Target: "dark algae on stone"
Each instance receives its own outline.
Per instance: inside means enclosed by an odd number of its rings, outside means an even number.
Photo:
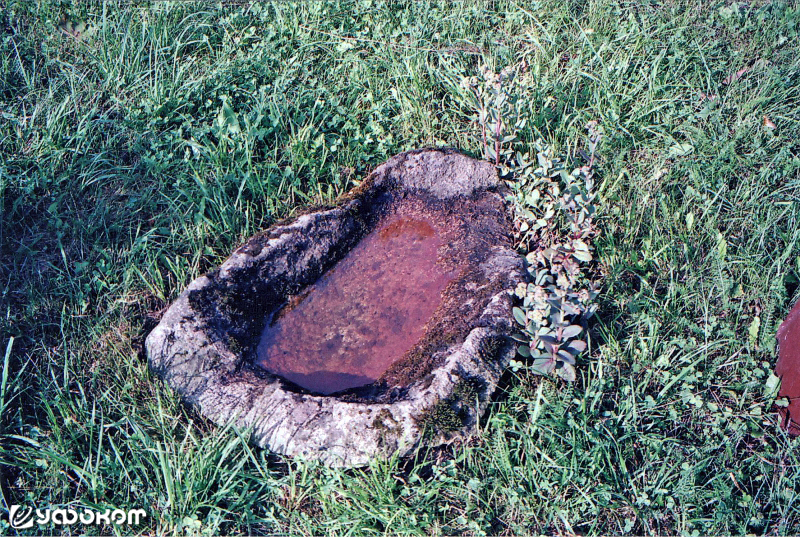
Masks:
[[[506,365],[513,356],[511,306],[514,286],[527,278],[523,260],[512,249],[511,224],[502,189],[493,166],[450,150],[419,150],[398,155],[377,168],[360,186],[343,196],[334,207],[316,209],[279,224],[250,239],[217,269],[191,283],[146,340],[149,366],[190,403],[215,422],[252,430],[253,442],[281,454],[318,459],[335,466],[361,466],[373,458],[407,453],[421,443],[436,444],[470,431],[483,411]]]

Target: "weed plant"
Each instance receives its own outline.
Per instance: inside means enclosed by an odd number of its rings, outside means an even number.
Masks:
[[[784,434],[773,411],[776,328],[795,300],[800,279],[799,10],[794,2],[539,0],[270,2],[56,1],[10,0],[0,6],[0,404],[0,533],[13,534],[4,511],[14,506],[145,509],[141,526],[41,527],[29,533],[210,535],[220,533],[480,535],[546,533],[677,534],[800,533],[800,465],[796,441]],[[245,238],[305,206],[330,203],[394,153],[422,146],[456,146],[480,158],[487,149],[457,83],[485,66],[496,74],[507,68],[526,77],[523,123],[509,126],[521,153],[535,154],[537,139],[573,164],[594,169],[594,263],[604,283],[586,353],[577,359],[575,383],[541,376],[524,367],[509,372],[477,434],[464,442],[347,472],[274,457],[249,446],[242,432],[210,426],[148,372],[140,345],[164,309],[191,280],[220,262]],[[604,135],[593,153],[584,127],[594,121]]]

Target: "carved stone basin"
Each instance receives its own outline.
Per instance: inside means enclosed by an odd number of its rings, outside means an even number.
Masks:
[[[174,303],[145,341],[150,368],[212,421],[251,430],[254,443],[278,453],[321,460],[333,466],[366,465],[371,458],[405,454],[422,443],[434,445],[470,431],[482,414],[505,366],[514,355],[511,314],[512,293],[516,283],[527,278],[523,259],[512,250],[511,224],[494,167],[450,150],[418,150],[398,155],[376,169],[360,186],[343,197],[334,207],[306,214],[251,238],[217,269],[193,281]]]

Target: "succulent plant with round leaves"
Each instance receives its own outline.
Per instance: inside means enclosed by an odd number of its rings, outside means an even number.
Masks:
[[[589,278],[586,268],[593,260],[591,242],[598,232],[593,220],[596,214],[593,171],[596,150],[604,134],[596,121],[588,122],[585,146],[589,150],[588,163],[568,173],[564,159],[540,140],[524,145],[518,135],[530,115],[530,99],[526,98],[528,89],[520,83],[515,68],[505,68],[499,73],[484,67],[478,76],[464,78],[455,90],[474,113],[485,159],[495,164],[510,189],[509,199],[516,209],[515,230],[519,248],[527,254],[531,283],[521,282],[515,292],[521,303],[513,309],[514,317],[523,330],[514,337],[520,342],[519,354],[528,359],[531,369],[542,374],[556,374],[567,381],[574,381],[576,358],[588,348],[587,321],[597,308],[592,302],[598,294],[598,285]],[[522,362],[514,361],[514,370],[523,366]]]

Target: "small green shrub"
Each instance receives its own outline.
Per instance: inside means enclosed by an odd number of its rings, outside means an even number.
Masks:
[[[591,241],[598,233],[592,219],[596,214],[593,169],[595,151],[602,138],[602,131],[594,120],[588,124],[586,146],[591,153],[588,164],[567,173],[564,160],[554,155],[553,150],[540,141],[525,145],[518,134],[532,114],[525,86],[518,82],[514,70],[507,68],[497,74],[484,66],[481,77],[463,78],[458,92],[474,113],[485,158],[496,165],[511,190],[510,198],[515,208],[519,248],[526,254],[532,282],[520,282],[514,292],[522,303],[512,311],[523,332],[515,337],[521,344],[518,349],[519,355],[532,359],[531,368],[541,374],[557,374],[565,380],[574,381],[576,357],[588,348],[586,323],[596,310],[592,302],[598,295],[597,284],[588,275],[588,268],[593,259]],[[519,368],[521,362],[513,362],[512,367]]]

